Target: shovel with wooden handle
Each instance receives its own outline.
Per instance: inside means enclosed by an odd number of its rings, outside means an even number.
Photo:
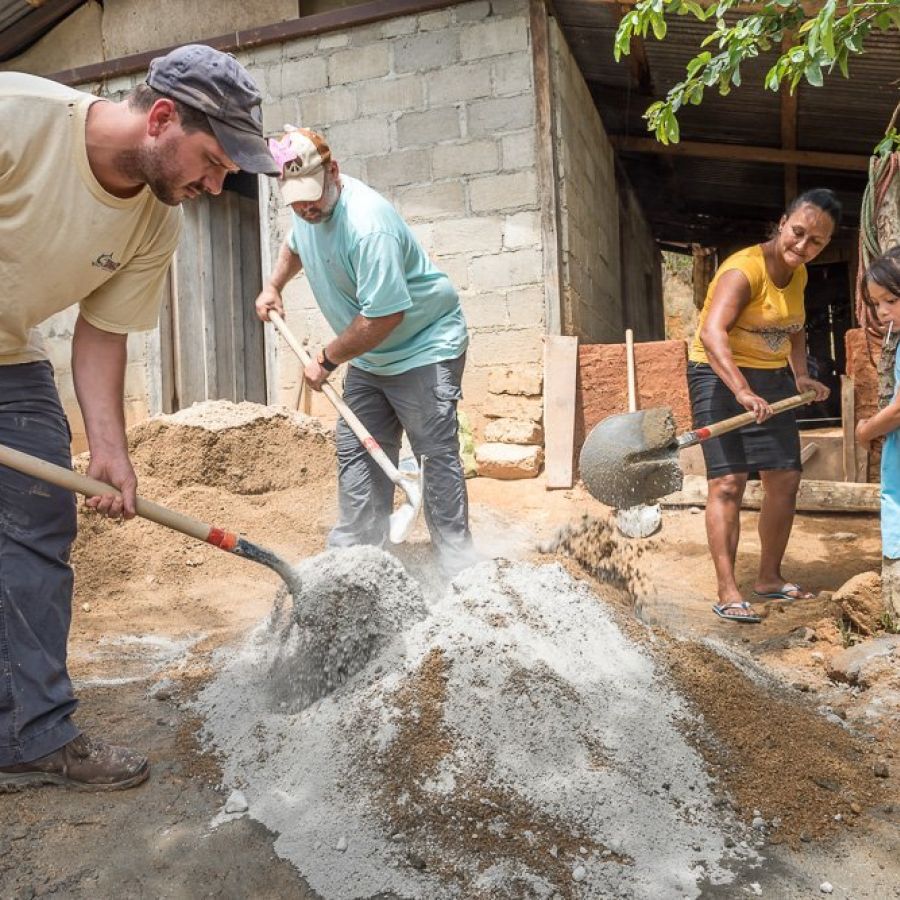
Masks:
[[[241,557],[266,566],[276,572],[285,582],[293,596],[298,593],[300,583],[294,567],[273,552],[234,533],[208,524],[138,496],[136,503],[137,515]],[[100,481],[0,444],[0,464],[29,476],[40,479],[56,486],[90,497],[108,494],[120,496],[120,492],[112,486]]]
[[[652,536],[661,527],[661,510],[659,504],[641,504],[616,510],[616,524],[619,531],[627,537],[642,538]],[[629,328],[625,332],[627,388],[628,392],[628,409],[631,414],[637,411],[636,371],[633,330]]]
[[[425,461],[423,456],[417,474],[404,474],[393,464],[379,444],[345,402],[333,386],[326,382],[322,386],[323,392],[374,460],[390,479],[405,495],[407,501],[391,514],[389,521],[389,536],[392,543],[402,543],[407,539],[417,519],[423,503],[423,485]],[[312,360],[309,352],[299,342],[276,311],[270,310],[269,319],[305,367]]]
[[[580,472],[585,485],[590,494],[607,505],[617,508],[625,508],[642,503],[651,503],[682,488],[683,475],[677,461],[678,451],[751,424],[756,421],[756,414],[749,412],[676,436],[674,419],[670,407],[661,407],[608,417],[595,426],[586,439],[580,454]],[[811,390],[770,404],[773,416],[806,404],[815,399],[815,391]]]

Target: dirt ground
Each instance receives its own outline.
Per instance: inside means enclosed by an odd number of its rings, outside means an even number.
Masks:
[[[211,652],[234,641],[267,615],[278,586],[278,577],[264,569],[141,521],[115,525],[83,513],[74,559],[77,589],[70,649],[71,668],[81,701],[77,719],[86,732],[149,750],[153,766],[152,780],[138,790],[108,794],[81,794],[50,789],[0,796],[0,898],[52,896],[77,898],[314,897],[292,865],[276,857],[273,834],[246,816],[211,827],[225,801],[216,760],[198,747],[198,723],[183,704],[210,674]],[[636,597],[619,590],[622,626],[657,649],[659,659],[698,710],[705,726],[694,738],[741,819],[781,819],[781,827],[759,831],[764,861],[726,888],[709,886],[702,896],[817,897],[821,882],[832,882],[835,898],[900,898],[900,709],[892,689],[850,687],[828,678],[829,661],[844,648],[829,595],[788,606],[769,603],[764,623],[754,628],[721,622],[711,614],[714,583],[704,537],[703,515],[686,510],[665,512],[663,530],[637,547],[615,540],[615,551],[628,565]],[[132,449],[144,496],[244,533],[293,561],[320,551],[336,512],[333,450],[326,433],[273,417],[230,430],[187,429],[151,422],[132,431]],[[469,482],[473,528],[479,548],[489,555],[536,557],[560,527],[609,513],[580,490],[547,492],[541,480],[509,483],[475,479]],[[786,560],[786,575],[814,592],[832,592],[855,574],[880,567],[879,540],[875,517],[799,516]],[[742,583],[752,589],[756,513],[745,513],[740,568]],[[590,581],[591,552],[571,552],[568,567]]]

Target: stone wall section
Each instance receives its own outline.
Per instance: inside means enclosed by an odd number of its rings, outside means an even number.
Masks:
[[[488,383],[488,394],[484,411],[489,420],[484,430],[485,442],[477,446],[475,452],[479,476],[508,480],[536,477],[542,469],[544,432],[542,426],[543,408],[542,398],[543,376],[541,369],[536,367],[492,371]]]
[[[488,376],[493,370],[540,364],[544,313],[539,191],[535,169],[535,109],[528,9],[526,0],[478,0],[443,10],[410,16],[258,49],[240,56],[264,91],[264,128],[274,134],[287,122],[313,128],[324,133],[343,172],[367,182],[395,205],[438,266],[448,274],[461,296],[471,336],[463,401],[478,435],[484,427]],[[328,339],[331,333],[317,309],[305,278],[295,279],[285,295],[291,326],[315,346]],[[295,402],[299,367],[283,345],[278,355],[276,399]],[[291,222],[275,191],[269,204],[270,252],[274,255]],[[328,412],[314,396],[313,413]]]

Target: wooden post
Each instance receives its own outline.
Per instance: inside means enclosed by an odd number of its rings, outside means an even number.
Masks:
[[[545,339],[544,358],[544,421],[546,489],[558,489],[571,488],[574,482],[574,439],[578,360],[578,337],[548,335]]]

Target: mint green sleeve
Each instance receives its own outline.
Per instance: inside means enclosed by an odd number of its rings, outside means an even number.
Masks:
[[[359,243],[351,255],[357,274],[357,298],[361,314],[368,318],[382,317],[411,308],[412,302],[406,278],[402,249],[398,237],[381,231],[365,236]]]

